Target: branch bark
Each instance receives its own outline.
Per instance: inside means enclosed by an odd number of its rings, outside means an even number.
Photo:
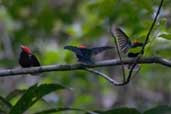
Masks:
[[[124,64],[132,64],[134,63],[134,59],[131,59],[127,58],[129,59],[124,59],[123,58],[122,63],[119,59],[107,60],[99,62],[98,62],[95,64],[90,65],[82,64],[71,64],[61,65],[63,64],[50,65],[38,67],[24,68],[16,68],[12,69],[0,70],[0,77],[11,76],[16,75],[27,74],[38,73],[54,71],[64,71],[81,70],[86,70],[84,69],[88,68],[103,67],[116,66]],[[150,64],[154,63],[163,65],[169,67],[171,67],[171,61],[168,60],[163,58],[157,57],[147,57],[145,58],[140,58],[137,62],[137,64]]]

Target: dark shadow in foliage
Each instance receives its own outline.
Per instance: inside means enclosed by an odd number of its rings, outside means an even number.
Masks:
[[[42,111],[41,112],[33,113],[36,114],[48,114],[60,112],[67,111],[76,111],[79,112],[77,111],[81,112],[85,112],[89,114],[97,114],[99,113],[92,112],[87,110],[75,108],[65,107],[59,107],[61,108],[56,108]]]
[[[24,94],[26,90],[27,89],[16,89],[11,92],[6,96],[6,100],[9,101],[15,98]],[[46,99],[45,101],[42,97],[40,100],[47,104]]]
[[[12,107],[11,103],[6,99],[1,96],[0,97],[0,114],[8,114],[10,110]]]
[[[155,107],[144,112],[143,114],[171,114],[171,107],[169,106],[158,106],[156,107]]]
[[[101,114],[142,114],[134,108],[115,108],[117,109],[113,109],[104,111],[95,111],[96,113]],[[92,114],[90,113],[85,113],[88,114]]]
[[[7,101],[8,100],[9,101],[18,96],[23,94],[26,90],[22,89],[23,90],[17,89],[16,89],[12,91],[6,96]]]
[[[44,96],[56,90],[64,89],[67,88],[62,85],[58,84],[42,84],[40,85],[36,84],[32,86],[23,94],[23,95],[18,101],[12,108],[9,114],[22,114],[28,109],[35,103]]]

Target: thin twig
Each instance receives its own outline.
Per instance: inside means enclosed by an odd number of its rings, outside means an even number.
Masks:
[[[137,64],[137,62],[140,58],[140,56],[138,56],[134,61],[134,62],[129,72],[127,79],[123,84],[124,85],[128,84],[132,76],[133,71],[134,69]]]
[[[153,29],[159,15],[161,8],[163,4],[164,0],[160,0],[162,1],[160,3],[156,14],[152,24],[148,32],[145,40],[141,50],[141,54],[143,54],[144,50],[145,47],[148,42],[149,38],[150,35]]]
[[[138,74],[141,69],[141,66],[138,66],[138,69],[137,69],[132,77],[134,77]]]
[[[111,78],[107,75],[103,73],[93,69],[84,69],[87,71],[94,74],[98,75],[102,77],[108,81],[113,85],[118,86],[116,85],[120,85],[120,82],[117,81]]]
[[[141,50],[140,53],[141,54],[137,57],[135,62],[132,66],[129,72],[128,77],[125,83],[125,84],[129,83],[130,79],[131,79],[132,73],[137,63],[137,62],[144,53],[144,50],[147,43],[148,43],[149,37],[152,31],[157,20],[159,14],[164,0],[160,0],[162,1],[160,3],[156,14],[152,24],[148,32],[145,40]]]

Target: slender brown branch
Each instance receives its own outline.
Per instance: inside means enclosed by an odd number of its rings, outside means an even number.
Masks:
[[[119,82],[111,78],[107,75],[103,73],[93,69],[84,69],[87,71],[94,74],[98,75],[102,77],[108,81],[113,85],[117,86],[121,84],[121,82]]]
[[[163,4],[164,0],[161,0],[157,10],[157,12],[152,23],[152,25],[151,25],[146,37],[145,42],[144,40],[144,44],[141,50],[141,54],[143,54],[144,50],[145,47],[149,40],[149,37],[153,29],[159,15],[161,8]]]
[[[129,72],[127,80],[122,84],[120,85],[124,85],[128,84],[132,76],[133,71],[136,65],[137,65],[137,61],[139,60],[141,56],[140,55],[136,57],[133,63]]]
[[[103,67],[116,66],[124,64],[133,64],[135,60],[133,59],[127,58],[129,59],[123,59],[122,62],[118,59],[109,60],[98,62],[95,64],[90,65],[80,64],[68,64],[64,65],[58,64],[54,65],[50,65],[38,67],[26,68],[16,68],[12,69],[0,70],[0,77],[10,76],[15,75],[28,74],[37,73],[47,72],[54,71],[65,71],[82,70],[86,70],[84,69],[88,68]],[[157,57],[147,57],[145,58],[140,58],[137,62],[137,64],[150,64],[154,63],[163,65],[169,67],[171,67],[171,61],[168,60],[163,58]],[[26,76],[28,75],[24,75]]]

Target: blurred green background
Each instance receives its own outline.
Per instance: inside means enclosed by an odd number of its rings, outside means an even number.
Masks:
[[[72,45],[77,46],[81,44],[91,47],[110,45],[110,46],[114,45],[114,41],[109,32],[109,27],[113,24],[122,27],[131,38],[133,40],[144,41],[144,40],[152,22],[160,0],[0,0],[0,7],[0,68],[2,69],[19,67],[18,61],[18,57],[21,50],[20,47],[21,44],[29,46],[35,55],[39,58],[41,65],[60,64],[67,64],[76,63],[77,59],[73,53],[63,49],[64,45]],[[41,83],[60,83],[69,87],[72,88],[72,91],[65,90],[58,92],[54,92],[43,99],[47,102],[46,103],[41,101],[34,105],[29,111],[30,112],[38,111],[49,108],[61,106],[68,106],[92,110],[103,109],[108,109],[114,107],[123,107],[121,106],[135,107],[142,111],[148,108],[158,105],[170,104],[171,100],[171,96],[170,69],[160,65],[153,64],[149,65],[142,65],[140,72],[134,77],[128,85],[120,87],[115,87],[105,80],[104,79],[84,71],[71,71],[51,72],[43,73],[41,77],[26,76],[6,77],[0,78],[0,96],[7,96],[12,91],[16,89],[25,89],[36,82]],[[145,56],[159,56],[170,59],[171,41],[171,2],[168,0],[165,1],[158,20],[154,29],[150,37],[150,41],[147,46],[145,52]],[[115,67],[97,68],[115,79],[121,80],[121,71],[119,66]],[[113,50],[95,56],[95,61],[117,58],[116,52]],[[10,102],[15,103],[17,98]]]

